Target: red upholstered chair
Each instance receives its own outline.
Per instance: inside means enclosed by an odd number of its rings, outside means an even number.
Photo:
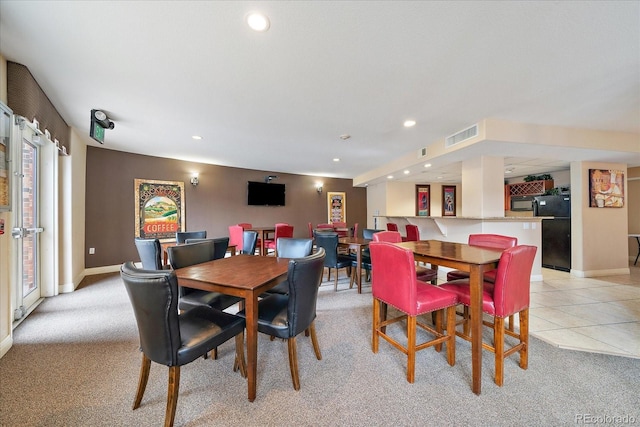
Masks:
[[[373,330],[372,351],[377,354],[380,336],[408,356],[407,381],[413,384],[415,377],[415,352],[431,346],[436,346],[436,350],[440,351],[442,342],[447,344],[447,361],[452,367],[455,363],[455,306],[458,302],[456,294],[427,284],[416,279],[414,256],[412,251],[387,242],[371,242],[370,249],[373,269],[372,282],[373,306]],[[386,326],[405,320],[407,325],[407,342],[406,346],[386,333]],[[416,326],[433,334],[436,338],[416,345]],[[429,312],[436,312],[436,319],[434,327],[417,321],[416,317]],[[387,304],[401,312],[399,316],[387,320]],[[447,311],[447,334],[442,334],[442,319],[443,309]]]
[[[276,248],[276,243],[279,238],[293,238],[293,231],[294,227],[285,223],[277,223],[275,226],[275,234],[274,239],[265,239],[265,247],[267,250],[271,249],[277,257]]]
[[[229,231],[229,245],[235,245],[237,251],[242,250],[243,246],[243,236],[244,230],[242,226],[238,224],[239,225],[233,225],[228,227]]]
[[[502,386],[504,377],[504,359],[516,352],[520,352],[520,367],[526,370],[528,366],[528,331],[530,292],[530,277],[537,247],[528,245],[522,245],[505,249],[500,259],[495,278],[495,282],[484,281],[483,286],[482,304],[483,312],[495,317],[493,323],[485,322],[488,326],[492,326],[494,337],[493,346],[483,342],[483,348],[495,353],[495,381],[498,386]],[[461,303],[468,307],[470,303],[470,294],[469,279],[461,279],[443,284],[441,288],[456,293]],[[519,313],[519,332],[514,332],[505,328],[504,319],[515,314]],[[505,351],[505,334],[518,339],[518,344]],[[457,332],[458,336],[470,340],[469,336],[464,333]],[[468,324],[468,317],[463,321]]]
[[[359,227],[359,223],[355,223],[353,228],[352,229],[352,237],[357,238],[358,236]]]
[[[495,234],[470,234],[468,240],[468,244],[472,246],[477,246],[492,249],[500,249],[502,250],[513,247],[517,245],[517,238],[513,237]],[[454,270],[447,273],[447,281],[468,278],[469,276],[469,272]],[[493,270],[485,272],[484,280],[487,281],[494,282],[495,280],[496,270]]]
[[[386,228],[387,226],[387,231],[399,231],[398,228],[397,224],[393,223],[387,223]]]
[[[309,222],[308,225],[308,237],[312,239],[314,238],[313,231],[313,226],[311,222]]]
[[[373,242],[381,242],[398,243],[402,241],[400,233],[396,231],[381,231],[373,234]],[[430,282],[435,285],[437,282],[437,269],[433,269],[420,266],[416,266],[416,272],[418,280],[426,282]]]
[[[406,232],[406,241],[419,241],[420,239],[420,235],[418,226],[412,224],[408,224],[405,226]]]

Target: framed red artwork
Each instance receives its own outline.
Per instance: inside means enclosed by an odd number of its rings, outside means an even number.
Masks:
[[[430,216],[430,185],[416,185],[416,216]]]

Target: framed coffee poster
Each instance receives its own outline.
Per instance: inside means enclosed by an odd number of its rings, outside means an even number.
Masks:
[[[589,207],[608,208],[620,208],[624,206],[624,172],[617,170],[589,169],[589,190],[590,198]]]
[[[185,230],[184,182],[135,179],[135,221],[136,227],[135,236],[142,238],[157,238],[163,241],[174,240],[176,232]]]
[[[430,216],[430,185],[416,185],[416,216]]]
[[[327,192],[328,208],[328,223],[341,222],[346,222],[346,194],[343,192]]]

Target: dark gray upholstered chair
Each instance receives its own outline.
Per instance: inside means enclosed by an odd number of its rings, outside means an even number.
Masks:
[[[138,252],[143,269],[148,270],[161,270],[164,268],[162,260],[162,250],[161,245],[158,239],[149,239],[135,238],[135,245]]]
[[[286,339],[288,343],[289,364],[294,389],[299,390],[300,386],[299,381],[296,340],[296,336],[303,332],[309,332],[316,356],[318,360],[322,358],[315,331],[316,305],[318,290],[321,283],[323,273],[325,253],[320,247],[317,252],[307,257],[289,260],[288,277],[289,290],[287,295],[273,294],[260,301],[258,308],[258,331],[276,338]],[[244,310],[237,315],[244,316]]]
[[[132,305],[138,328],[142,361],[137,391],[133,407],[134,411],[140,406],[146,387],[152,361],[169,367],[168,389],[165,419],[164,426],[172,426],[176,411],[180,378],[180,367],[191,362],[234,337],[236,341],[236,361],[243,375],[246,376],[244,357],[243,333],[246,323],[244,318],[207,307],[199,307],[179,314],[177,306],[178,302],[178,286],[175,272],[168,270],[162,271],[137,269],[131,261],[121,266],[121,276]]]
[[[313,248],[313,239],[305,238],[282,238],[277,241],[277,249],[278,257],[285,258],[302,258],[311,255]],[[289,290],[289,285],[287,279],[269,290],[265,293],[265,297],[272,293],[287,294]]]
[[[202,230],[204,231],[182,232],[176,232],[176,243],[180,244],[185,243],[187,239],[197,238],[199,239],[203,239],[207,238],[207,234],[206,230]]]
[[[229,237],[214,239],[208,239],[194,243],[190,243],[174,246],[168,248],[168,254],[169,262],[172,268],[176,269],[210,261],[212,260],[224,258],[228,244]],[[180,293],[179,310],[188,310],[200,306],[207,306],[215,308],[219,310],[223,310],[240,301],[241,298],[216,292],[211,292],[183,287],[179,287]]]
[[[319,233],[316,233],[315,241],[317,248],[324,248],[326,255],[324,261],[324,266],[328,268],[328,275],[327,280],[330,280],[331,270],[332,268],[336,270],[334,285],[334,290],[337,291],[338,275],[339,269],[346,268],[348,276],[350,275],[352,262],[353,258],[349,256],[340,254],[338,252],[338,234],[334,232],[323,232]]]
[[[227,237],[222,237],[220,238],[215,238],[211,239],[203,238],[192,238],[186,239],[185,243],[189,244],[209,241],[213,241],[214,246],[213,259],[220,259],[225,257],[228,249],[230,239]]]
[[[240,252],[242,254],[254,255],[256,249],[258,238],[258,233],[255,231],[243,231],[243,244],[242,248]]]

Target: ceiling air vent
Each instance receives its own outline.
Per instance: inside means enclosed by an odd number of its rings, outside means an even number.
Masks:
[[[454,134],[446,138],[445,143],[445,148],[449,148],[455,145],[472,138],[478,136],[478,125],[476,124],[472,126]]]
[[[425,157],[427,154],[427,148],[425,147],[421,148],[418,151],[417,157],[420,158]]]

